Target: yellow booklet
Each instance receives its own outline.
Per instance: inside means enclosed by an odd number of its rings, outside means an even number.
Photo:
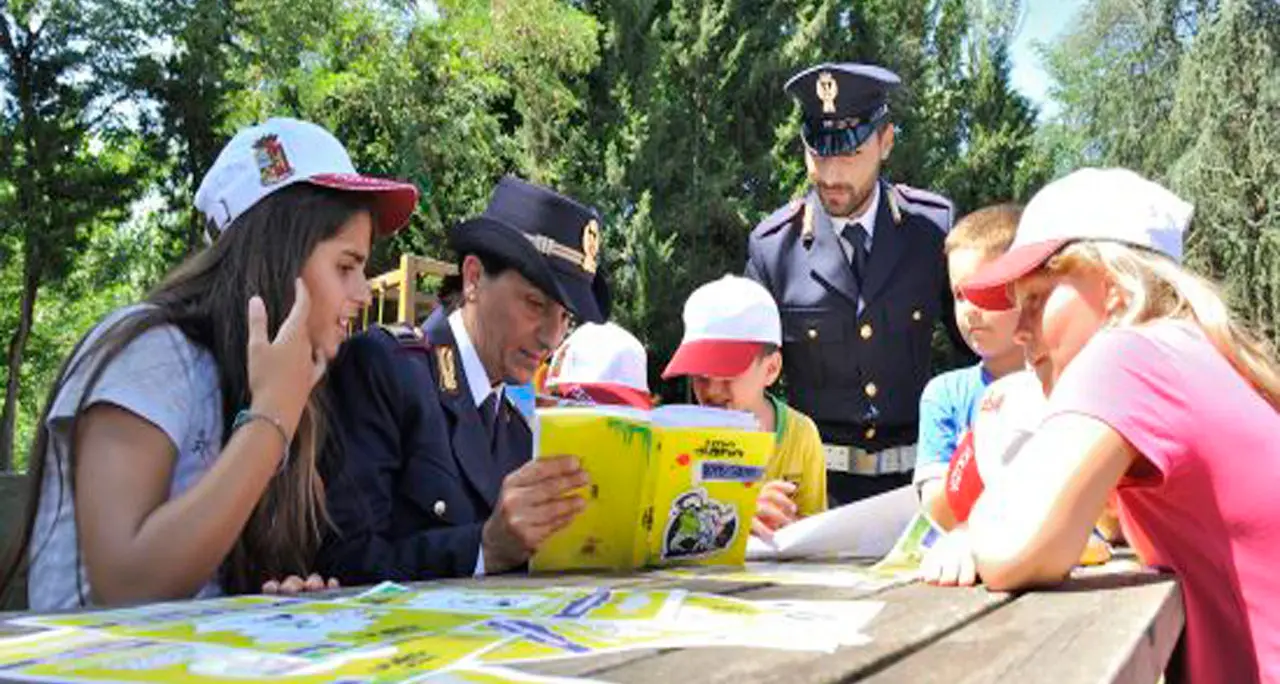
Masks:
[[[535,422],[535,456],[572,455],[579,459],[591,482],[582,494],[588,505],[571,523],[545,541],[531,559],[531,570],[623,569],[676,564],[725,565],[742,564],[759,491],[774,444],[774,434],[759,431],[752,414],[700,406],[670,405],[647,412],[625,407],[607,406],[540,409]]]

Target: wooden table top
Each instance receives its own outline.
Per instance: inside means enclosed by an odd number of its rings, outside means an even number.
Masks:
[[[692,577],[659,573],[607,575],[508,576],[442,581],[430,585],[520,588],[559,586],[597,586],[653,589],[674,588],[754,599],[861,600],[883,602],[883,608],[863,632],[871,638],[870,643],[843,647],[832,653],[737,647],[642,649],[510,666],[528,673],[588,678],[600,681],[673,684],[692,682],[911,682],[961,684],[982,682],[1127,683],[1154,684],[1162,675],[1183,630],[1184,616],[1180,587],[1172,576],[1137,570],[1132,562],[1122,561],[1083,571],[1055,589],[1018,594],[988,592],[985,588],[940,588],[913,582],[878,587],[844,588],[713,577],[725,571],[707,569]],[[0,626],[0,637],[22,631]],[[360,589],[350,588],[324,594],[351,594]],[[831,563],[833,569],[857,564]]]
[[[844,647],[831,654],[785,650],[715,647],[631,651],[515,666],[528,673],[581,677],[610,682],[681,684],[688,682],[908,682],[962,684],[982,682],[1127,683],[1155,684],[1165,670],[1184,627],[1183,599],[1176,580],[1170,575],[1137,570],[1131,561],[1122,561],[1080,572],[1057,588],[1020,594],[994,593],[981,587],[949,588],[910,583],[874,589],[839,588],[706,578],[673,578],[658,574],[603,576],[504,577],[453,581],[466,586],[536,587],[568,584],[644,588],[676,588],[753,599],[867,600],[884,602],[884,608],[867,628],[870,644]]]

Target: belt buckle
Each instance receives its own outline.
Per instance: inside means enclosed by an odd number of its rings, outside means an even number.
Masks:
[[[827,469],[846,473],[851,472],[852,462],[852,451],[851,447],[839,445],[824,444],[822,445]]]
[[[874,454],[876,461],[876,475],[893,474],[902,472],[899,455],[899,450],[895,446]]]

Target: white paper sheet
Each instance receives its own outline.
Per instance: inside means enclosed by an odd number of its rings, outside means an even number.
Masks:
[[[879,558],[888,553],[920,506],[914,486],[906,486],[803,519],[778,531],[770,543],[751,536],[746,553],[747,560],[789,559],[793,558],[842,557]]]

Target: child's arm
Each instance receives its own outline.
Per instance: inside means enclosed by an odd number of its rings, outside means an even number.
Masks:
[[[1004,476],[989,486],[976,505],[969,522],[977,570],[988,586],[995,590],[1010,590],[1062,580],[1078,560],[1110,493],[1138,455],[1131,445],[1111,427],[1096,419],[1079,414],[1061,414],[1046,421],[1015,458]]]
[[[216,461],[195,485],[175,498],[169,499],[171,473],[176,461],[175,447],[163,431],[130,411],[108,404],[97,404],[83,414],[78,425],[75,502],[76,523],[95,602],[106,605],[192,597],[214,574],[235,542],[275,472],[284,452],[284,444],[274,425],[257,419],[238,430]]]
[[[946,396],[945,379],[947,373],[931,379],[922,393],[919,405],[919,428],[916,449],[917,460],[913,478],[924,509],[928,511],[929,507],[925,505],[925,486],[933,483],[937,485],[938,492],[942,493],[944,480],[950,458],[959,441],[959,426],[955,423],[955,410]]]
[[[236,541],[278,467],[295,432],[309,394],[323,372],[305,326],[310,307],[307,290],[299,278],[294,305],[273,341],[268,337],[266,309],[255,296],[248,305],[248,378],[253,401],[250,411],[267,419],[252,419],[230,437],[220,455],[194,485],[176,497],[169,498],[177,447],[165,431],[136,412],[111,403],[95,403],[85,410],[76,423],[74,481],[77,534],[96,603],[113,604],[190,597],[213,576]]]
[[[956,527],[958,522],[946,498],[945,487],[945,478],[934,477],[926,480],[920,484],[921,509],[928,515],[933,522],[944,531],[950,531]]]

